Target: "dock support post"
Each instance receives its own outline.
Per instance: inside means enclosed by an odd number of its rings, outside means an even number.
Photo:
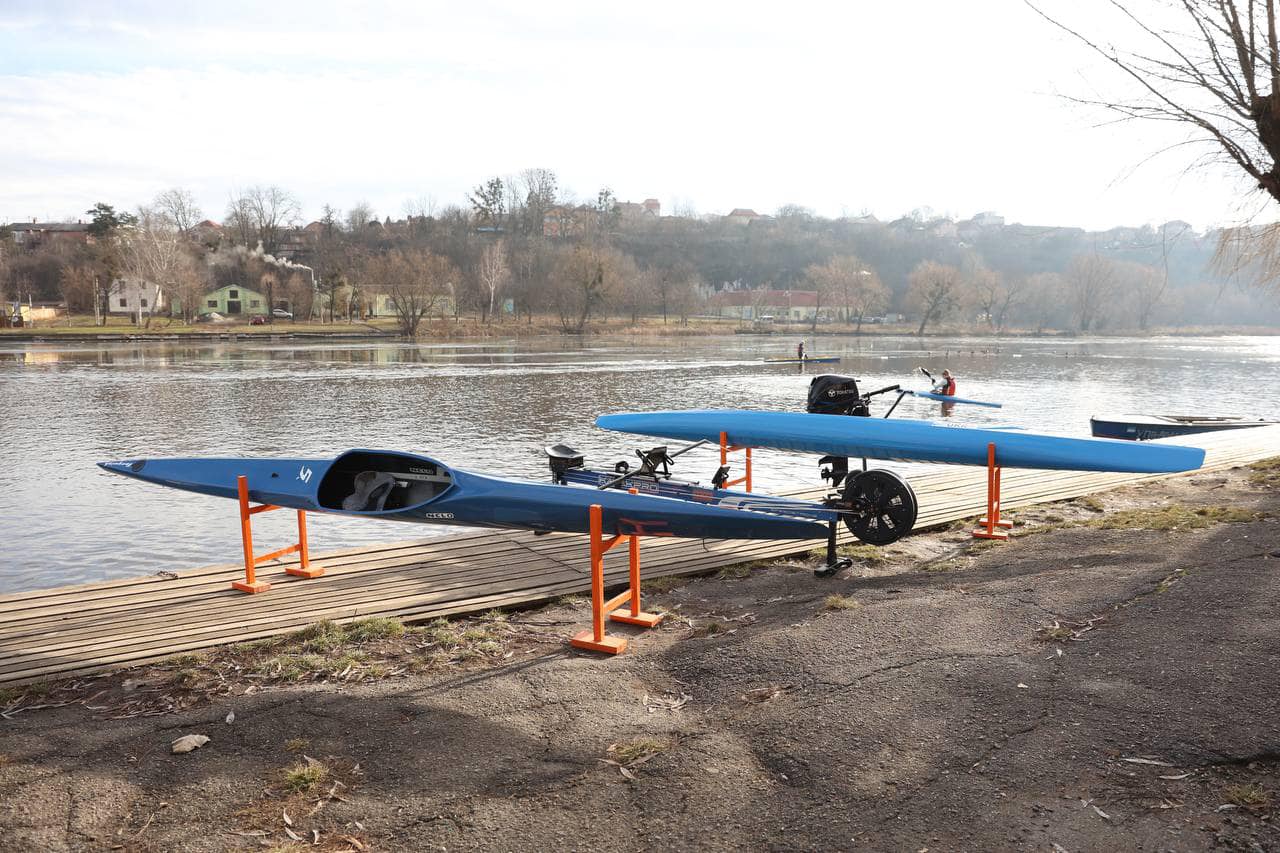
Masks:
[[[726,489],[739,484],[744,484],[747,492],[752,492],[752,448],[748,446],[729,446],[727,432],[721,431],[719,435],[720,457],[720,464],[723,466],[728,464],[728,454],[740,450],[745,451],[745,475],[740,478],[724,482],[721,487]]]
[[[298,540],[294,545],[257,557],[253,550],[251,517],[256,514],[281,508],[275,505],[265,504],[251,507],[246,476],[239,475],[237,482],[245,573],[245,580],[231,582],[232,589],[251,594],[265,592],[271,588],[270,582],[256,580],[256,567],[262,563],[292,553],[299,553],[299,566],[286,568],[286,574],[307,578],[320,577],[324,572],[324,568],[310,563],[307,536],[305,510],[297,510]]]
[[[996,448],[995,443],[988,443],[987,483],[987,515],[979,520],[979,527],[971,532],[973,537],[980,538],[1002,540],[1008,539],[1009,535],[1006,531],[1013,527],[1013,523],[1000,517],[1001,466],[997,465]]]
[[[625,650],[628,639],[605,634],[605,619],[645,627],[653,627],[662,621],[663,615],[643,612],[641,606],[639,535],[617,534],[607,540],[603,538],[601,505],[595,504],[589,507],[590,552],[592,595],[592,628],[578,633],[569,642],[574,647],[609,654],[618,654]],[[606,601],[604,597],[603,560],[605,553],[624,540],[628,541],[630,570],[628,590]],[[626,613],[622,611],[622,605],[630,603]]]

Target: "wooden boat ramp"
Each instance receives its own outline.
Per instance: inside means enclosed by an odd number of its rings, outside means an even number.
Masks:
[[[178,573],[78,585],[0,596],[0,683],[15,684],[118,669],[182,653],[289,632],[321,620],[347,621],[374,615],[414,621],[542,601],[590,591],[590,570],[586,535],[477,530],[471,533],[335,551],[311,556],[326,569],[322,577],[306,579],[285,574],[298,558],[289,556],[258,568],[259,578],[272,582],[270,592],[249,596],[230,587],[245,574],[243,564],[211,566]],[[645,539],[642,546],[643,577],[698,573],[744,562],[808,552],[822,545],[813,541],[721,541]],[[911,478],[920,505],[916,529],[936,527],[983,513],[987,494],[987,471],[980,468],[957,467]],[[1004,471],[1001,493],[1004,510],[1078,497],[1112,488],[1170,476],[1027,470]],[[1206,448],[1205,470],[1219,470],[1280,455],[1280,425],[1186,437],[1178,442]],[[605,578],[610,585],[627,583],[628,549],[618,548],[605,556]],[[818,497],[821,490],[794,493],[801,497]]]

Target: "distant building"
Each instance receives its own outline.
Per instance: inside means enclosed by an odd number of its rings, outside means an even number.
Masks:
[[[725,221],[735,224],[747,225],[754,221],[762,218],[761,215],[750,209],[736,208],[724,217]]]
[[[658,199],[648,198],[641,203],[625,202],[618,203],[615,208],[624,220],[631,220],[647,218],[661,218],[660,203]]]
[[[979,227],[985,228],[1002,226],[1006,223],[1004,217],[993,212],[988,211],[976,214],[972,219],[973,223]]]
[[[123,278],[112,281],[108,301],[108,313],[115,314],[140,315],[145,314],[156,315],[164,310],[164,294],[158,291],[154,283],[139,278]]]
[[[27,223],[12,223],[6,227],[13,235],[15,243],[26,250],[33,251],[46,244],[57,242],[91,244],[95,241],[89,230],[89,225],[80,221],[73,223],[51,222],[33,222]]]
[[[206,219],[191,227],[189,235],[193,240],[210,247],[216,247],[221,243],[224,232],[223,226],[211,220]]]
[[[200,315],[215,312],[226,316],[251,315],[266,315],[269,309],[267,297],[262,293],[237,285],[228,285],[202,295],[194,313]],[[288,305],[288,300],[277,300],[277,305],[284,308]],[[180,307],[175,299],[175,310]]]
[[[757,289],[748,290],[720,291],[711,298],[710,306],[719,316],[747,320],[758,320],[764,317],[771,317],[776,320],[797,322],[812,321],[818,310],[817,291]]]

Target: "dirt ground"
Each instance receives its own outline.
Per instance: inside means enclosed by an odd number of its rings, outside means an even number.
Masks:
[[[0,701],[0,834],[5,849],[39,850],[649,850],[1280,850],[1273,814],[1280,791],[1280,511],[1274,474],[1243,470],[1174,480],[1023,512],[1014,539],[998,545],[971,539],[964,529],[918,535],[879,551],[857,548],[854,568],[826,581],[811,576],[812,563],[785,561],[657,587],[647,602],[670,613],[664,625],[652,631],[614,630],[632,637],[628,653],[613,659],[569,650],[563,639],[588,622],[584,600],[413,630],[394,640],[397,658],[375,665],[324,646],[285,682],[286,659],[227,655],[138,670]],[[210,738],[194,752],[173,755],[170,743],[188,733]]]

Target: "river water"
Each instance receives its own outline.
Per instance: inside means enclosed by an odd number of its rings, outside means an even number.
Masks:
[[[588,464],[610,465],[651,440],[596,430],[592,422],[599,413],[656,408],[743,407],[802,411],[810,376],[825,371],[855,375],[864,391],[896,383],[923,390],[928,383],[913,368],[950,369],[957,375],[959,395],[1005,403],[1003,410],[957,405],[950,420],[975,426],[1007,424],[1070,435],[1088,435],[1090,414],[1107,412],[1189,412],[1280,416],[1280,337],[1015,340],[821,337],[809,352],[842,356],[840,365],[775,366],[761,360],[793,352],[797,338],[774,335],[637,339],[546,338],[439,344],[264,341],[71,344],[0,344],[0,429],[4,451],[0,486],[0,593],[235,561],[241,552],[235,503],[171,490],[111,475],[95,467],[95,461],[155,456],[331,456],[351,446],[423,451],[457,467],[546,481],[543,445],[564,441],[587,453]],[[449,533],[449,528],[315,516],[309,528],[313,550]],[[758,450],[756,474],[759,489],[818,483],[814,457]],[[257,515],[254,534],[260,551],[292,542],[292,513]],[[680,472],[706,482],[718,462],[714,449],[703,448],[681,459]],[[907,397],[893,417],[939,417],[940,405]]]

